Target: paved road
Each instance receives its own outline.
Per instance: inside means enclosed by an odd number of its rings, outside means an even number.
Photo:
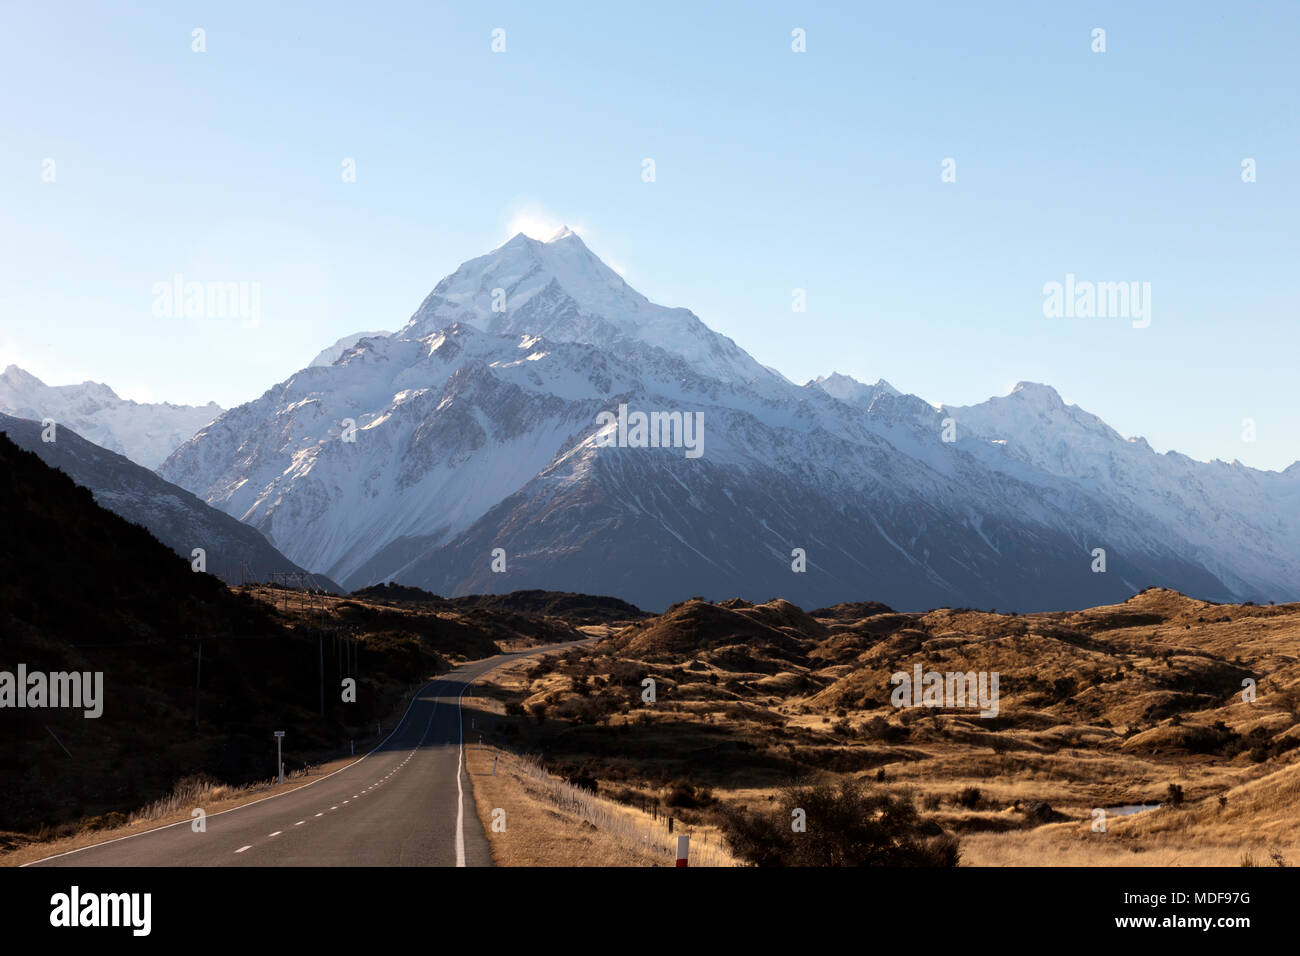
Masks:
[[[468,729],[473,712],[471,680],[510,660],[544,649],[464,664],[421,688],[395,731],[376,750],[343,769],[297,790],[207,817],[205,833],[194,833],[188,820],[172,826],[97,845],[30,864],[40,866],[491,866],[490,847],[474,806],[472,788],[464,768],[460,722]],[[467,695],[463,719],[460,701],[463,691]]]

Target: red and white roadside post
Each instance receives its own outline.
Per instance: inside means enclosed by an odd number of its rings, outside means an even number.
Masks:
[[[676,867],[688,867],[689,842],[689,835],[680,835],[677,839],[676,862]]]

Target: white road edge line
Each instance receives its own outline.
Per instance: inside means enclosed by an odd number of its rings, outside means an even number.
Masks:
[[[464,764],[463,705],[463,696],[466,690],[479,679],[512,661],[523,657],[532,656],[533,652],[518,652],[498,655],[504,659],[494,665],[483,670],[463,683],[458,699],[458,709],[459,747],[457,777],[458,801],[456,833],[456,867],[466,867],[464,840],[464,797],[462,781],[462,768]],[[590,638],[585,641],[578,641],[564,646],[566,650],[568,646],[593,642],[595,638]]]
[[[457,779],[458,800],[455,847],[456,855],[456,867],[461,868],[466,867],[465,856],[464,831],[464,798],[462,780],[462,771],[464,760],[463,720],[463,694],[473,681],[464,682],[458,699],[458,732],[459,741]]]

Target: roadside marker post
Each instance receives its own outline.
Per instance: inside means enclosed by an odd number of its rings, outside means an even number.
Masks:
[[[285,782],[284,769],[284,765],[282,759],[282,741],[285,736],[285,731],[274,731],[277,742],[277,764],[279,775],[279,783],[283,784]]]
[[[688,867],[689,839],[689,835],[680,835],[677,839],[676,862],[676,867]]]
[[[497,765],[498,757],[494,755],[494,759],[493,764],[491,775],[495,776]]]

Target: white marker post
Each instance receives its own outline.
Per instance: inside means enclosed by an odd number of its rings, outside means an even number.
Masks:
[[[676,867],[688,867],[689,840],[689,835],[680,835],[677,840],[676,863]]]
[[[275,731],[274,734],[277,740],[277,764],[279,775],[279,781],[282,785],[285,781],[284,774],[284,766],[282,760],[282,740],[285,736],[285,731]]]

